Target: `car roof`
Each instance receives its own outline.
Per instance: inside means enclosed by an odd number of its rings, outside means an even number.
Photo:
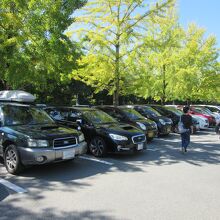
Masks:
[[[0,106],[2,106],[8,105],[15,106],[28,107],[33,106],[34,108],[34,105],[27,104],[15,102],[10,102],[0,101]]]
[[[66,109],[70,109],[71,110],[72,109],[80,111],[94,111],[99,109],[97,109],[88,107],[84,107],[70,106],[49,106],[44,109],[57,109],[55,108],[60,109],[61,108]]]

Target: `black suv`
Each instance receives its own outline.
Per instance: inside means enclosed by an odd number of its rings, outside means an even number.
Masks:
[[[156,110],[149,106],[139,105],[135,105],[134,108],[137,111],[142,115],[145,117],[150,119],[157,123],[158,130],[158,134],[161,135],[167,135],[171,132],[173,123],[171,119],[167,117],[163,116],[158,112]]]
[[[109,152],[115,152],[128,151],[132,152],[141,150],[146,149],[146,138],[142,131],[132,126],[125,124],[119,123],[113,118],[104,112],[94,108],[76,107],[49,107],[45,109],[48,114],[58,123],[66,126],[76,128],[80,126],[80,130],[81,129],[89,146],[89,150],[94,156],[99,157],[105,156]]]
[[[144,117],[141,114],[134,110],[132,106],[117,106],[119,107],[111,106],[98,106],[97,108],[104,111],[105,112],[111,116],[116,119],[120,122],[127,123],[132,125],[142,130],[146,135],[148,141],[151,141],[158,133],[158,131],[156,123],[151,120]]]
[[[0,156],[3,157],[6,168],[9,173],[16,174],[20,172],[25,166],[42,164],[73,159],[76,156],[87,152],[87,145],[85,141],[84,136],[80,131],[59,126],[43,111],[30,104],[25,104],[9,101],[7,100],[13,100],[7,96],[5,99],[5,90],[0,93]],[[25,102],[26,98],[32,94],[19,91],[10,91],[12,97],[18,97],[19,101]],[[25,94],[25,97],[21,96]]]

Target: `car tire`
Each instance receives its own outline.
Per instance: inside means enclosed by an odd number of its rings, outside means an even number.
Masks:
[[[148,143],[153,141],[154,138],[152,137],[148,137],[147,140]]]
[[[92,139],[89,145],[89,149],[90,153],[96,157],[104,157],[106,155],[107,151],[107,147],[105,141],[100,137],[96,137]]]
[[[4,163],[6,168],[9,173],[14,175],[20,173],[24,168],[24,166],[22,165],[18,151],[15,145],[12,144],[7,146],[4,152]]]

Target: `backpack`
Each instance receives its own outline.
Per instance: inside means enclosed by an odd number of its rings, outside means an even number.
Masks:
[[[180,116],[180,121],[178,123],[178,130],[180,134],[184,133],[188,131],[188,129],[186,129],[185,130],[184,125],[182,121],[182,116]]]

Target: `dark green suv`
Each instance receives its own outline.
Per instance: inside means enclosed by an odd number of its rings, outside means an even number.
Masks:
[[[58,125],[48,116],[46,112],[30,104],[25,104],[8,101],[8,99],[1,99],[1,91],[0,94],[0,156],[3,157],[6,168],[9,173],[16,174],[20,172],[26,165],[35,165],[61,161],[73,159],[75,156],[83,154],[87,151],[87,145],[84,138],[84,135],[79,131]]]

